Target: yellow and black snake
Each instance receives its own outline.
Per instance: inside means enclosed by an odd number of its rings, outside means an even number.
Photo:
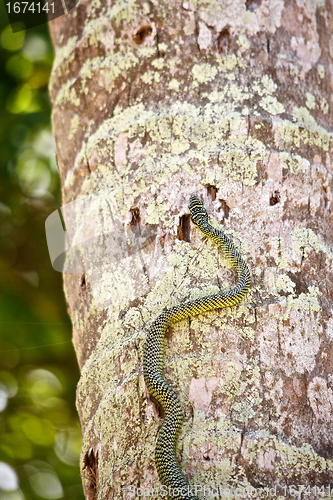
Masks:
[[[191,195],[189,206],[191,219],[203,234],[213,240],[217,245],[221,247],[225,255],[238,274],[238,282],[233,288],[227,291],[189,301],[165,310],[155,319],[150,327],[145,344],[143,367],[145,383],[149,392],[161,405],[164,411],[164,421],[158,436],[155,452],[155,461],[157,470],[161,483],[167,488],[170,499],[180,500],[189,499],[196,499],[184,477],[176,457],[176,444],[182,424],[182,412],[180,403],[174,391],[165,381],[163,377],[163,362],[166,331],[170,325],[205,312],[234,305],[241,301],[248,291],[250,284],[250,272],[246,263],[235,248],[232,242],[223,232],[210,225],[208,221],[208,215],[203,204],[196,195]]]

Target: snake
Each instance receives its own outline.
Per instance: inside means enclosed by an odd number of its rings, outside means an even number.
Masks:
[[[145,383],[149,393],[163,408],[164,420],[159,432],[155,449],[155,464],[160,481],[164,487],[169,499],[176,500],[199,500],[194,494],[182,471],[176,455],[176,447],[182,424],[182,410],[181,405],[173,388],[168,385],[163,376],[164,355],[166,340],[166,333],[169,327],[178,322],[212,310],[233,306],[241,301],[248,292],[251,280],[249,267],[223,230],[215,228],[210,224],[207,212],[203,204],[197,195],[192,194],[189,203],[190,216],[192,223],[207,237],[216,243],[222,250],[225,256],[238,275],[238,280],[235,286],[226,291],[194,299],[169,308],[160,313],[152,323],[148,331],[144,348],[143,363],[143,371]]]

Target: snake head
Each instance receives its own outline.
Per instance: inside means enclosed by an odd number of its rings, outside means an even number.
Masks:
[[[206,210],[203,204],[199,198],[196,194],[192,194],[190,198],[189,206],[191,219],[194,224],[201,227],[202,223],[208,223],[208,215]]]

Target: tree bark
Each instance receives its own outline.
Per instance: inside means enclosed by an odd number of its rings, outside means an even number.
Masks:
[[[333,483],[333,316],[332,115],[333,3],[312,0],[194,1],[82,1],[76,9],[49,24],[56,53],[50,88],[53,105],[53,126],[63,193],[63,205],[81,198],[94,215],[78,210],[64,222],[77,234],[90,238],[90,247],[80,246],[83,274],[64,273],[64,286],[73,327],[73,340],[81,371],[76,400],[83,432],[81,466],[86,499],[133,499],[150,492],[152,499],[162,498],[154,462],[154,448],[161,416],[146,392],[142,374],[142,352],[148,325],[163,309],[194,297],[203,296],[234,283],[235,277],[222,254],[189,223],[188,200],[193,191],[201,196],[212,220],[232,237],[252,270],[252,285],[246,300],[238,306],[201,315],[170,328],[165,361],[165,377],[178,393],[185,419],[177,448],[182,469],[200,497],[225,498],[230,487],[230,498],[250,498],[293,498],[304,486],[306,498],[328,497]],[[109,234],[120,238],[118,258],[112,252]],[[142,243],[127,243],[132,236]]]

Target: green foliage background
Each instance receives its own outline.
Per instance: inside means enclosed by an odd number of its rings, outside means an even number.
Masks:
[[[53,53],[46,25],[13,34],[9,25],[3,1],[0,5],[0,63],[1,69],[0,94],[0,341],[0,500],[58,499],[77,500],[84,499],[78,465],[81,437],[75,405],[75,389],[79,375],[71,339],[71,327],[63,295],[61,275],[52,269],[48,253],[45,235],[45,220],[50,213],[61,206],[60,188],[50,125],[50,105],[47,86],[53,58]]]

